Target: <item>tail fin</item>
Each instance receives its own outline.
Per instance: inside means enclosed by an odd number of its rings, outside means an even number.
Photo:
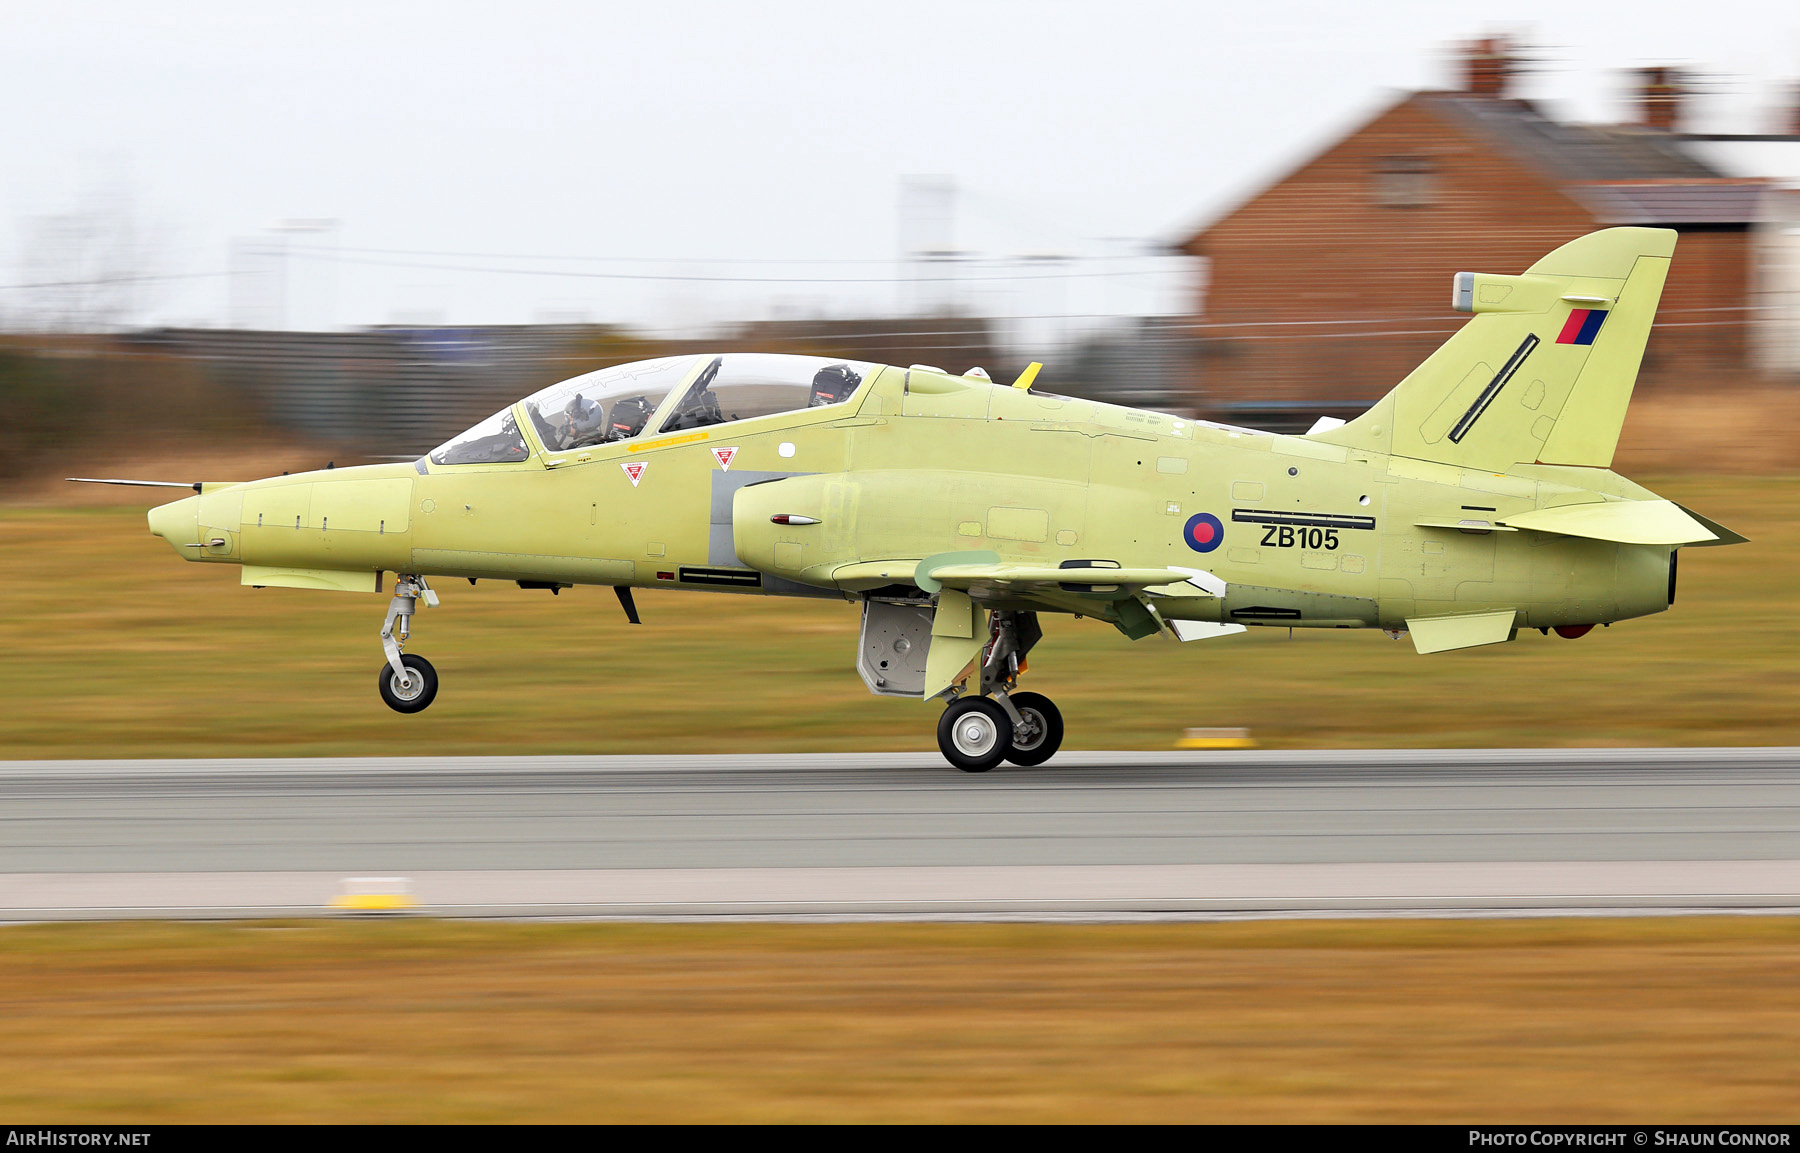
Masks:
[[[1315,435],[1311,439],[1455,465],[1500,471],[1519,461],[1609,467],[1673,253],[1677,234],[1673,230],[1622,227],[1595,232],[1557,248],[1519,276],[1460,273],[1455,278],[1455,307],[1478,314],[1370,410],[1344,426]]]

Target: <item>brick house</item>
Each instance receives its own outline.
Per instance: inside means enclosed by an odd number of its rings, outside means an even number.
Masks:
[[[1498,53],[1471,53],[1465,90],[1416,92],[1399,99],[1369,121],[1182,243],[1181,251],[1207,259],[1210,273],[1194,328],[1201,409],[1213,416],[1268,428],[1303,427],[1319,414],[1350,416],[1380,397],[1450,334],[1463,319],[1448,308],[1454,272],[1520,273],[1545,252],[1590,230],[1622,224],[1674,227],[1682,234],[1643,371],[1643,387],[1749,371],[1748,319],[1756,222],[1766,183],[1728,177],[1696,157],[1674,128],[1674,86],[1644,85],[1645,123],[1607,126],[1557,123],[1529,103],[1504,95],[1506,63]]]

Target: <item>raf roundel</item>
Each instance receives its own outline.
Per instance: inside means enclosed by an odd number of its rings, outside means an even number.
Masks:
[[[1207,553],[1216,549],[1223,540],[1224,530],[1222,522],[1212,514],[1203,512],[1194,515],[1188,519],[1184,527],[1184,539],[1187,545],[1196,552]]]

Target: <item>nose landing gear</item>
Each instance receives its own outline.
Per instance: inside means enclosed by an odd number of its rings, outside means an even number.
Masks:
[[[397,575],[394,594],[381,634],[382,645],[387,659],[378,672],[378,688],[382,699],[390,708],[402,713],[417,713],[429,706],[436,697],[439,679],[432,665],[422,657],[405,654],[402,649],[410,635],[410,622],[421,595],[428,606],[437,607],[438,599],[422,576]]]

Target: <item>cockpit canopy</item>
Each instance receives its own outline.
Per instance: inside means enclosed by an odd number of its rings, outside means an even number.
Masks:
[[[519,425],[521,411],[545,452],[557,452],[793,411],[845,403],[877,365],[809,356],[746,353],[705,356],[679,356],[627,364],[590,373],[548,387],[484,421],[430,453],[431,462],[441,465],[507,463],[527,460],[532,452]]]

